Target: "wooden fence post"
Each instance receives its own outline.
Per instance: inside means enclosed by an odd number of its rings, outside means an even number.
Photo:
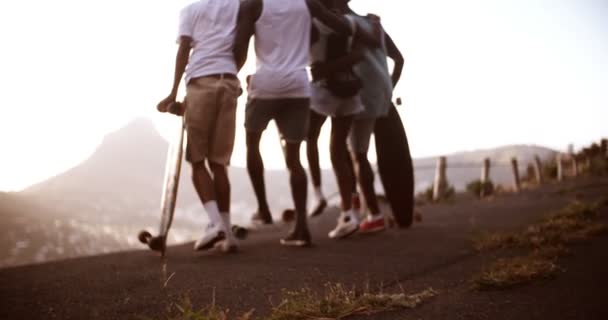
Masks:
[[[514,186],[515,192],[519,192],[520,190],[520,181],[518,167],[518,163],[516,158],[512,158],[511,161],[512,168],[514,180]]]
[[[541,185],[543,181],[542,172],[542,164],[540,159],[538,155],[536,155],[534,159],[534,166],[533,164],[536,181],[538,185]]]
[[[482,198],[486,196],[486,184],[490,181],[489,177],[490,173],[490,169],[491,163],[489,158],[485,158],[483,162],[483,166],[482,169],[480,183],[481,181],[480,196]]]
[[[564,177],[563,166],[563,158],[562,154],[557,154],[556,158],[557,170],[557,177],[558,181],[563,181]]]
[[[433,201],[437,201],[444,197],[447,186],[446,169],[447,158],[444,156],[438,158],[437,164],[434,184],[433,189]]]

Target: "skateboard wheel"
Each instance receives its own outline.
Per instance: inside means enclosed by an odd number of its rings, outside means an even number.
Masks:
[[[162,251],[165,243],[164,241],[164,237],[158,236],[157,237],[153,237],[149,238],[148,245],[151,250],[158,251]]]
[[[248,234],[248,230],[245,228],[235,225],[233,225],[231,229],[233,233],[236,238],[241,240],[246,239]]]
[[[138,239],[141,243],[146,244],[147,244],[150,238],[152,238],[151,234],[147,231],[143,230],[138,235]]]

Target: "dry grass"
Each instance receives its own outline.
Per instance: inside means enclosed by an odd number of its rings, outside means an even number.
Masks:
[[[592,204],[587,204],[580,202],[575,202],[556,213],[530,226],[525,230],[521,232],[511,233],[482,233],[473,237],[473,245],[476,250],[483,251],[521,247],[526,248],[538,248],[547,246],[554,247],[559,247],[574,242],[585,241],[591,237],[603,234],[608,234],[608,225],[593,220],[598,216],[599,208],[605,204],[605,200]]]
[[[521,246],[525,241],[521,235],[512,233],[497,233],[483,232],[473,236],[473,240],[472,238],[474,248],[478,251],[489,251],[508,248]]]
[[[504,289],[527,283],[541,279],[547,279],[555,276],[560,269],[556,264],[554,259],[546,257],[542,255],[534,254],[510,258],[503,258],[498,260],[485,269],[477,276],[473,280],[474,288],[479,290],[500,289]]]
[[[430,288],[418,293],[408,295],[404,293],[399,294],[377,293],[366,292],[358,293],[353,289],[349,289],[341,284],[327,284],[323,293],[318,293],[310,289],[305,289],[285,292],[283,300],[278,306],[273,307],[271,314],[264,317],[253,317],[254,310],[238,316],[231,316],[229,310],[218,308],[215,304],[196,311],[189,299],[185,297],[181,303],[175,303],[170,306],[168,313],[173,315],[166,318],[170,320],[255,320],[335,320],[342,319],[355,315],[370,315],[392,310],[409,309],[415,308],[438,294],[434,289]]]
[[[348,289],[344,286],[339,284],[335,285],[327,284],[324,292],[321,296],[309,289],[303,289],[299,291],[287,293],[283,302],[278,306],[274,308],[271,315],[265,319],[272,320],[309,320],[316,319],[331,320],[343,319],[350,316],[362,314],[369,315],[392,310],[407,309],[414,308],[431,298],[437,295],[436,291],[430,288],[417,294],[407,295],[403,293],[399,294],[373,293],[368,292],[358,295],[354,289]]]
[[[568,252],[567,245],[587,240],[592,237],[603,234],[608,234],[608,225],[594,221],[598,217],[600,208],[608,203],[605,199],[593,204],[575,202],[556,213],[532,225],[522,232],[512,233],[483,233],[474,238],[473,245],[477,251],[487,251],[511,248],[520,248],[532,250],[528,255],[500,259],[493,263],[473,278],[473,287],[479,290],[500,289],[508,288],[537,280],[550,278],[556,275],[559,270],[557,259]]]
[[[168,320],[227,320],[231,319],[238,320],[252,320],[253,310],[239,316],[231,317],[229,309],[223,309],[215,305],[214,301],[210,306],[199,309],[195,309],[189,297],[185,296],[180,303],[173,303],[168,307],[167,312],[168,316],[165,318]]]

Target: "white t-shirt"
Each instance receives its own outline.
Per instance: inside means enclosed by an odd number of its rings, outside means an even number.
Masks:
[[[240,4],[238,0],[200,0],[185,7],[180,13],[178,37],[187,36],[192,38],[192,52],[185,73],[186,84],[192,78],[221,73],[237,74],[237,70],[233,52],[237,18]]]
[[[255,25],[255,45],[257,60],[257,72],[252,76],[249,91],[250,98],[274,99],[285,98],[310,98],[310,87],[307,69],[309,60],[311,17],[306,0],[264,0],[262,13]]]

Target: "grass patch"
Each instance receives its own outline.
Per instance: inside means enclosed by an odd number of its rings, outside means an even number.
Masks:
[[[524,241],[521,235],[514,233],[497,233],[483,232],[473,236],[473,239],[472,239],[475,250],[480,251],[491,251],[495,250],[521,246]]]
[[[164,319],[171,320],[227,320],[231,319],[238,320],[253,320],[252,316],[254,311],[253,308],[251,311],[239,316],[231,317],[229,309],[223,309],[216,306],[214,302],[209,306],[200,309],[196,309],[188,296],[184,296],[181,302],[170,304],[167,308],[167,315]],[[151,320],[151,318],[144,318],[141,319]]]
[[[368,315],[392,310],[407,309],[415,308],[427,300],[437,295],[436,291],[432,289],[428,289],[416,294],[409,295],[403,294],[369,293],[357,294],[355,290],[349,289],[339,284],[337,285],[327,285],[323,294],[319,295],[309,289],[303,289],[299,291],[291,292],[287,293],[283,302],[278,306],[274,308],[271,315],[264,319],[274,320],[343,319],[350,316],[361,314]]]
[[[198,310],[194,308],[189,298],[184,298],[181,303],[173,303],[168,310],[169,316],[165,319],[172,320],[275,320],[337,320],[356,315],[370,315],[388,311],[404,309],[413,309],[435,296],[439,293],[431,288],[418,293],[408,295],[404,293],[399,294],[377,293],[366,292],[361,294],[341,284],[327,284],[322,294],[308,288],[295,291],[286,291],[282,301],[279,305],[272,308],[271,314],[264,317],[254,317],[254,309],[247,313],[237,316],[231,316],[229,310],[218,308],[215,304]]]
[[[509,233],[491,233],[487,232],[478,234],[473,237],[473,247],[479,251],[488,251],[520,247],[527,248],[536,248],[548,246],[553,247],[558,247],[575,242],[584,241],[591,237],[604,234],[608,234],[608,225],[593,220],[599,216],[599,208],[605,205],[603,201],[592,204],[587,204],[579,202],[575,202],[556,213],[530,226],[525,230],[521,232]]]
[[[473,247],[479,251],[488,251],[513,248],[527,249],[531,252],[526,255],[499,259],[484,269],[472,279],[473,287],[479,290],[504,289],[538,280],[554,277],[560,270],[556,260],[568,252],[567,245],[587,240],[592,237],[608,233],[608,225],[594,221],[599,215],[599,209],[606,205],[605,200],[591,204],[574,202],[556,213],[532,225],[523,231],[514,233],[483,233],[473,238]]]
[[[541,279],[546,279],[554,277],[560,269],[555,262],[556,259],[533,253],[528,255],[510,258],[503,258],[498,260],[487,267],[477,276],[473,280],[474,288],[478,290],[505,289],[524,284]]]

